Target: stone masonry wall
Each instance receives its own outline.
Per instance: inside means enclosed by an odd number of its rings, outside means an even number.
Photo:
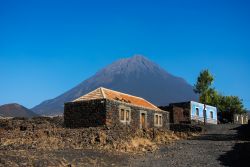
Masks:
[[[248,124],[248,115],[246,114],[234,114],[233,117],[233,123],[236,124]]]
[[[178,106],[173,106],[172,110],[173,118],[173,123],[189,123],[191,122],[190,115],[190,110],[186,108],[176,107]]]
[[[162,114],[162,118],[163,124],[161,128],[165,129],[169,129],[169,113],[165,111],[157,111],[131,105],[121,102],[112,100],[104,99],[96,99],[98,100],[93,100],[77,102],[73,102],[65,103],[64,114],[64,120],[65,126],[71,128],[88,127],[109,126],[107,127],[120,126],[126,126],[120,122],[119,115],[119,107],[122,106],[129,107],[131,111],[131,122],[127,126],[131,128],[136,129],[140,129],[140,112],[143,111],[147,113],[146,115],[147,128],[158,128],[154,126],[154,113],[158,113]]]
[[[105,125],[106,119],[105,100],[103,99],[99,99],[97,100],[93,100],[77,102],[73,102],[65,103],[64,114],[64,122],[66,127],[74,128],[83,127],[94,127],[101,126]]]
[[[135,129],[139,129],[140,127],[140,111],[146,111],[147,114],[146,119],[147,124],[147,128],[155,128],[154,125],[154,113],[158,113],[162,114],[163,121],[163,125],[161,128],[165,129],[169,129],[169,113],[165,111],[156,111],[140,107],[135,106],[120,102],[111,100],[106,100],[106,112],[107,110],[106,119],[106,125],[109,126],[120,125],[118,126],[124,125],[122,126],[127,126],[131,127]],[[119,107],[122,106],[129,107],[131,110],[131,121],[129,125],[124,124],[120,122],[119,117]]]
[[[168,106],[160,106],[159,108],[166,111],[169,111],[170,115],[170,123],[175,124],[186,123],[184,124],[189,123],[191,123],[190,111],[190,107],[189,103],[178,103],[176,104],[171,104]]]

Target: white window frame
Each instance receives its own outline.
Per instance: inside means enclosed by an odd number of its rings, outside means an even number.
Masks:
[[[130,124],[131,120],[131,108],[129,107],[123,106],[119,106],[119,119],[121,123],[126,124]],[[121,120],[121,110],[124,110],[124,120]],[[128,119],[129,118],[127,121],[127,114],[126,116],[127,111],[129,113],[128,117],[129,115]]]
[[[163,125],[163,117],[161,113],[155,113],[154,116],[154,126],[157,127],[162,127]],[[161,117],[161,122],[159,118]],[[156,118],[158,118],[157,120],[156,122]]]

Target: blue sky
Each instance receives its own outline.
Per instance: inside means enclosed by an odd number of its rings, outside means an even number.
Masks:
[[[98,70],[120,58],[129,57],[135,54],[142,54],[150,59],[172,74],[182,77],[193,85],[199,72],[207,67],[215,76],[215,87],[222,93],[226,95],[238,95],[243,99],[246,106],[250,110],[250,94],[249,90],[250,80],[249,70],[250,66],[250,2],[238,0],[233,1],[225,0],[170,1],[164,0],[140,1],[132,0],[121,1],[113,0],[99,1],[95,0],[69,1],[21,1],[1,0],[0,6],[0,104],[16,102],[28,107],[32,107],[44,100],[52,98],[64,92],[92,75]]]

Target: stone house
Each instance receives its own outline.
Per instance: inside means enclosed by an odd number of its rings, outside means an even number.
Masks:
[[[64,120],[66,127],[74,128],[81,127],[88,127],[107,126],[109,127],[118,125],[127,126],[134,128],[158,128],[169,129],[169,113],[160,109],[151,103],[144,99],[139,97],[100,87],[93,91],[71,102],[65,103],[64,112]]]
[[[170,123],[178,124],[182,123],[186,123],[197,122],[204,123],[204,114],[206,123],[213,124],[217,124],[217,108],[209,105],[204,105],[204,104],[192,101],[187,101],[189,102],[172,103],[167,106],[162,106],[158,108],[162,108],[160,109],[168,111],[170,112]],[[205,113],[204,110],[204,106],[205,108]]]
[[[172,104],[169,104],[169,106],[160,106],[159,108],[163,109],[161,110],[169,111],[169,117],[170,123],[180,124],[184,123],[185,124],[191,123],[190,112],[190,110],[188,106],[180,106]]]
[[[248,124],[248,114],[247,113],[245,114],[234,114],[233,117],[233,123],[236,124]]]

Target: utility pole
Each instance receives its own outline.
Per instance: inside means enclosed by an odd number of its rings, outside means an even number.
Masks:
[[[206,104],[205,103],[207,102],[206,98],[207,99],[206,93],[205,95],[204,106],[203,112],[204,120],[204,126],[206,123]]]
[[[204,126],[206,123],[206,104],[204,104],[203,117],[204,115]]]

